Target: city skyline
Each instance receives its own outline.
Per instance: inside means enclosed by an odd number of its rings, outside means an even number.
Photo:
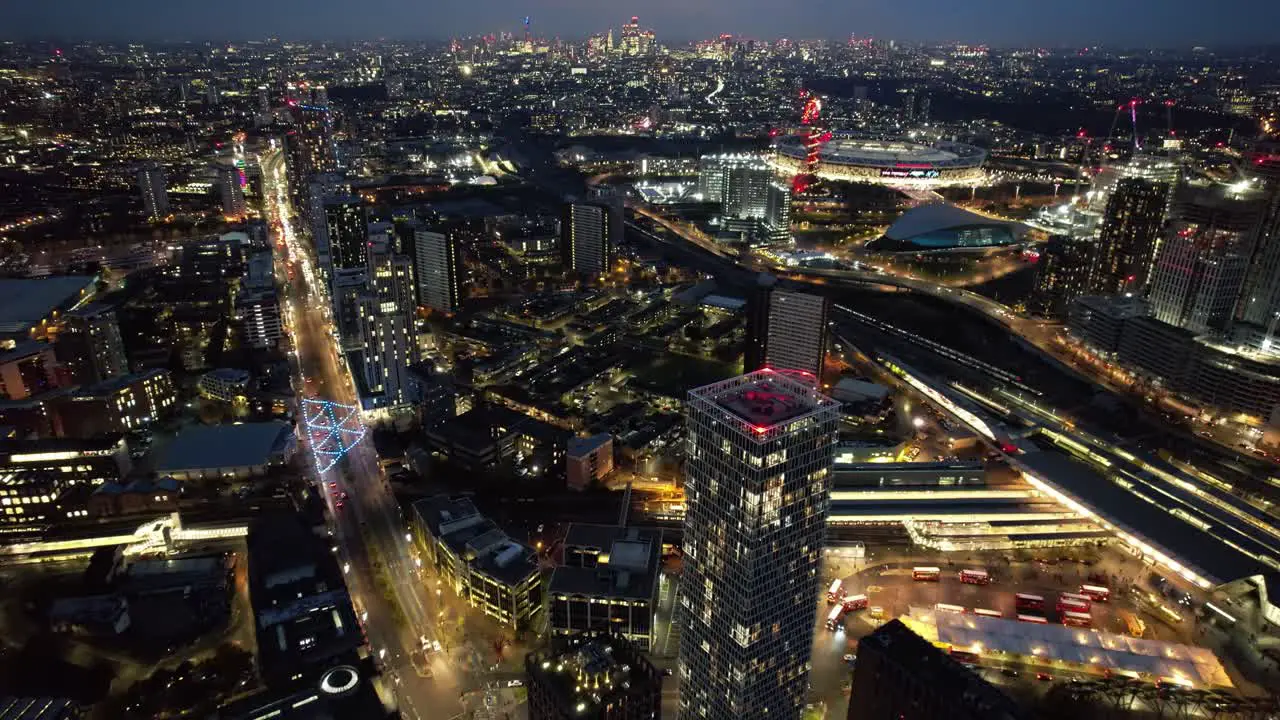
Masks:
[[[760,2],[718,7],[663,0],[657,3],[604,7],[577,0],[564,0],[544,6],[505,1],[483,7],[465,6],[407,8],[385,0],[361,5],[359,14],[331,0],[316,3],[282,0],[267,6],[236,0],[216,6],[177,6],[153,0],[134,0],[114,5],[106,15],[87,0],[68,0],[57,5],[23,4],[8,8],[8,39],[234,42],[272,36],[295,41],[421,40],[433,41],[503,32],[524,33],[526,17],[534,37],[575,41],[619,27],[634,15],[656,32],[660,43],[678,45],[727,34],[748,39],[843,40],[855,35],[911,43],[968,43],[1007,47],[1086,47],[1097,46],[1167,48],[1199,46],[1265,46],[1275,42],[1271,29],[1280,23],[1280,7],[1260,0],[1229,0],[1207,15],[1195,0],[1175,0],[1162,6],[1158,18],[1144,7],[1117,7],[1095,0],[1052,6],[985,0],[961,6],[936,0],[918,0],[886,6],[869,3],[843,4],[822,0],[809,0],[802,6]],[[253,15],[251,26],[242,20]]]

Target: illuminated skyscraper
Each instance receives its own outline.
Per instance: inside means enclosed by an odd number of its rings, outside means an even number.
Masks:
[[[168,216],[170,212],[169,200],[167,192],[167,179],[163,168],[157,163],[148,163],[138,169],[136,177],[138,190],[143,202],[144,213],[149,220],[160,220]]]
[[[449,233],[418,229],[414,232],[414,253],[418,301],[421,305],[444,312],[451,313],[457,310],[462,300],[462,278],[464,269],[457,240]]]
[[[74,381],[80,384],[89,385],[124,375],[130,371],[116,314],[112,307],[96,304],[91,304],[68,313],[56,337],[55,349],[58,359],[70,369]]]
[[[746,343],[744,349],[744,371],[749,372],[767,367],[777,370],[803,371],[816,379],[820,378],[827,345],[827,330],[830,302],[826,297],[804,293],[776,289],[776,277],[761,273],[747,300]]]
[[[608,272],[616,256],[616,249],[621,239],[621,208],[607,202],[579,202],[566,204],[561,226],[563,262],[567,268],[586,276],[596,276]]]
[[[366,267],[368,255],[368,240],[365,208],[359,198],[351,196],[339,198],[331,198],[324,201],[325,233],[323,244],[318,238],[316,243],[318,252],[322,244],[326,247],[333,269],[353,269]]]
[[[232,218],[240,218],[244,216],[246,211],[246,203],[241,182],[241,174],[239,169],[233,166],[220,165],[215,168],[216,184],[223,215]]]
[[[766,192],[766,212],[764,220],[764,228],[769,240],[773,242],[790,242],[792,191],[791,184],[775,177],[770,183]]]
[[[1169,188],[1166,184],[1135,177],[1119,179],[1109,198],[1100,232],[1097,252],[1091,280],[1091,292],[1103,295],[1116,295],[1128,292],[1140,293],[1145,286],[1157,251],[1165,214]]]
[[[679,664],[681,688],[679,717],[683,720],[798,719],[805,703],[814,621],[814,603],[819,591],[819,564],[825,537],[839,405],[807,384],[775,371],[763,370],[690,391],[687,411],[686,515],[684,522],[684,563],[678,612],[681,629]]]
[[[364,304],[365,357],[364,364],[368,404],[383,407],[395,407],[407,404],[410,400],[409,367],[418,361],[416,336],[413,324],[415,307],[414,297],[413,264],[408,256],[395,253],[391,243],[383,238],[371,244],[368,254],[369,293]]]

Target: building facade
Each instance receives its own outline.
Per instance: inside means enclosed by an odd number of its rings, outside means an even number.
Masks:
[[[616,257],[616,250],[621,238],[621,209],[608,203],[579,203],[566,204],[562,224],[562,244],[565,266],[577,273],[588,276],[596,276],[608,273]]]
[[[827,327],[831,301],[821,296],[776,289],[776,278],[762,273],[748,298],[747,309],[746,343],[744,347],[744,370],[750,372],[767,367],[777,370],[789,370],[807,373],[816,380],[821,377],[827,346]]]
[[[137,188],[143,204],[144,215],[150,220],[157,221],[166,218],[170,213],[170,205],[167,190],[167,178],[163,169],[158,163],[150,163],[139,168],[136,174]]]
[[[1041,251],[1033,290],[1028,302],[1028,311],[1047,317],[1062,318],[1067,314],[1068,307],[1073,300],[1087,293],[1094,257],[1097,251],[1097,242],[1091,238],[1066,235],[1053,235]]]
[[[1115,295],[1127,293],[1140,293],[1145,286],[1156,255],[1168,199],[1169,187],[1163,183],[1153,182],[1137,177],[1128,177],[1118,181],[1108,201],[1099,235],[1090,285],[1090,292],[1103,295]]]
[[[449,233],[418,229],[414,233],[414,264],[416,275],[418,304],[444,313],[452,313],[459,309],[463,296],[463,262],[457,239]]]
[[[274,289],[259,289],[242,292],[236,299],[236,315],[246,345],[257,349],[274,349],[283,337],[283,324],[277,294]]]
[[[71,369],[74,381],[83,384],[97,383],[129,373],[129,366],[116,314],[113,308],[96,304],[92,304],[67,314],[57,337],[55,348],[59,359]]]
[[[409,367],[418,361],[418,349],[414,327],[415,306],[414,299],[413,265],[410,257],[396,253],[388,241],[383,237],[368,249],[368,272],[370,293],[365,302],[364,321],[364,366],[367,395],[380,397],[379,407],[398,407],[410,402]]]
[[[552,636],[572,636],[582,632],[610,632],[620,634],[642,651],[650,652],[655,646],[657,628],[652,623],[657,610],[662,534],[658,529],[575,523],[568,526],[563,543],[563,563],[554,571],[549,584],[550,632]]]
[[[569,440],[566,457],[566,484],[571,489],[582,490],[601,480],[612,472],[614,467],[613,440],[610,434],[605,433],[584,438],[574,437]]]
[[[528,720],[656,720],[661,714],[663,676],[647,657],[624,638],[608,633],[585,633],[566,638],[556,638],[548,650],[529,654],[525,661],[529,711]]]
[[[684,531],[685,562],[679,613],[682,630],[679,658],[681,683],[680,718],[722,720],[750,717],[798,718],[805,702],[814,623],[813,603],[819,588],[819,563],[825,536],[839,405],[802,382],[769,370],[762,370],[691,391],[686,411],[687,431],[686,508]]]

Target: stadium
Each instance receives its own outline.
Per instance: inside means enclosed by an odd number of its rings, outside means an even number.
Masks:
[[[942,141],[929,144],[897,139],[867,139],[845,134],[835,134],[820,147],[817,167],[812,172],[820,178],[837,181],[864,182],[891,185],[916,185],[933,186],[982,184],[987,180],[982,168],[987,153],[980,148],[960,143]],[[773,147],[773,164],[780,174],[794,175],[807,173],[806,160],[807,154],[803,138],[798,135],[776,140]]]

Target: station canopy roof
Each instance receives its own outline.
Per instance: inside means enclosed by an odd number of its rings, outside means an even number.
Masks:
[[[1056,661],[1107,669],[1113,672],[1192,685],[1198,688],[1231,687],[1232,683],[1218,658],[1210,650],[1186,645],[1132,637],[1098,630],[935,611],[931,608],[913,608],[905,621],[914,631],[933,642],[948,645],[957,650],[983,655],[995,652],[1038,658],[1045,663]]]

